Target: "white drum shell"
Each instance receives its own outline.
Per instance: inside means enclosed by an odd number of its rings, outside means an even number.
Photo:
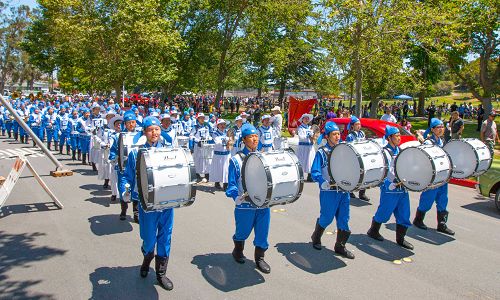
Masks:
[[[184,148],[188,148],[189,146],[189,137],[183,136],[177,136],[177,140],[178,146]]]
[[[118,165],[121,171],[124,169],[128,158],[129,153],[131,152],[134,147],[139,147],[140,145],[138,144],[134,145],[134,138],[137,133],[138,132],[122,132],[124,133],[120,133],[118,143]]]
[[[208,142],[204,141],[202,141],[201,144],[201,155],[203,159],[212,159],[214,154],[214,144],[209,144]]]
[[[376,142],[367,140],[358,142],[348,143],[340,143],[333,148],[328,159],[330,176],[338,188],[345,191],[352,191],[377,186],[384,180],[387,175],[388,166],[386,157],[381,146]]]
[[[397,179],[409,190],[417,192],[423,191],[441,186],[449,180],[451,173],[451,162],[447,153],[440,147],[433,145],[421,145],[417,147],[410,147],[402,150],[396,158],[395,165],[395,174]]]
[[[157,149],[140,150],[138,156],[138,162],[137,166],[138,170],[138,186],[139,196],[143,209],[147,211],[158,210],[162,210],[166,208],[177,208],[191,205],[195,199],[195,188],[196,178],[192,156],[189,151],[183,148],[155,148]]]
[[[242,178],[243,188],[248,194],[248,200],[258,207],[268,207],[276,205],[286,204],[294,202],[300,197],[303,187],[303,176],[302,167],[293,151],[279,150],[262,153],[251,153],[245,159],[242,169]]]
[[[490,168],[492,161],[491,153],[488,147],[481,141],[477,139],[469,138],[470,139],[451,140],[442,148],[449,154],[453,168],[452,177],[462,179],[474,176],[479,176],[485,172]]]

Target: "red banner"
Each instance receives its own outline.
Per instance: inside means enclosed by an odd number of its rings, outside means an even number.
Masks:
[[[317,99],[311,99],[305,100],[297,99],[291,96],[289,97],[288,120],[288,128],[289,132],[296,128],[301,124],[297,121],[302,115],[306,113],[310,113],[317,101]]]

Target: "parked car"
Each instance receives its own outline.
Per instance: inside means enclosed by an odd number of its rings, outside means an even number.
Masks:
[[[490,197],[491,193],[495,195],[495,203],[496,207],[500,212],[500,160],[496,159],[498,160],[494,160],[489,170],[485,173],[479,177],[479,182],[477,186],[478,190],[482,195],[486,197]]]

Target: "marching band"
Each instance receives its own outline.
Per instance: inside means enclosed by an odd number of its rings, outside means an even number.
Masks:
[[[398,127],[387,126],[382,140],[367,140],[361,128],[361,121],[356,117],[351,117],[346,138],[342,141],[340,128],[334,122],[328,121],[322,130],[315,125],[311,126],[313,115],[305,114],[299,118],[297,154],[289,148],[282,134],[282,120],[280,107],[274,107],[269,115],[262,115],[260,127],[249,124],[245,112],[237,116],[232,124],[225,120],[195,112],[192,108],[182,112],[175,107],[167,108],[163,112],[152,109],[144,116],[135,105],[125,112],[115,105],[100,105],[96,103],[72,107],[67,102],[57,106],[32,105],[28,111],[23,103],[12,103],[22,116],[27,118],[30,128],[42,139],[46,138],[47,146],[62,154],[64,145],[68,155],[84,164],[90,163],[98,173],[98,179],[104,181],[103,188],[110,188],[112,192],[111,201],[121,201],[120,220],[126,220],[129,203],[133,205],[133,220],[139,224],[143,258],[139,276],[147,277],[150,264],[154,258],[157,281],[166,290],[173,290],[173,283],[166,275],[169,258],[175,208],[190,206],[195,200],[196,185],[211,182],[235,203],[234,213],[235,225],[232,255],[236,263],[245,263],[244,247],[247,237],[254,231],[254,257],[256,268],[266,274],[271,272],[271,266],[263,259],[269,246],[270,206],[290,204],[300,198],[305,180],[318,183],[320,209],[311,238],[313,249],[322,250],[321,237],[328,226],[336,219],[337,236],[333,251],[343,257],[354,260],[354,254],[345,247],[352,232],[349,227],[350,203],[354,191],[359,191],[359,198],[369,202],[364,190],[378,186],[380,190],[380,201],[367,235],[375,240],[384,241],[379,228],[394,215],[396,220],[396,242],[402,247],[413,250],[414,246],[404,239],[411,224],[425,231],[424,217],[435,202],[437,211],[437,231],[451,236],[456,233],[447,226],[448,181],[463,162],[444,147],[444,125],[439,119],[433,119],[423,137],[423,142],[404,149],[400,147],[401,137]],[[7,110],[1,109],[3,132],[27,142],[27,135],[11,117]],[[469,142],[482,159],[474,163],[487,167],[471,167],[475,174],[488,170],[493,156],[483,143]],[[409,168],[405,160],[410,150],[425,154],[431,162],[430,167],[416,163]],[[411,190],[421,192],[419,205],[412,223],[410,220],[410,194]],[[351,164],[355,170],[351,173],[341,168],[342,164]],[[436,162],[441,159],[448,161],[442,171]],[[434,174],[431,179],[422,179],[422,173]],[[255,182],[257,189],[250,189],[249,182]],[[355,162],[347,161],[349,157],[356,157]]]

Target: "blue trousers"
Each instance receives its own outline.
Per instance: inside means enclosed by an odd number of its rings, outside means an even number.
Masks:
[[[234,212],[236,229],[232,239],[235,241],[245,241],[249,236],[253,228],[255,236],[253,243],[255,247],[259,247],[265,249],[269,248],[268,238],[270,223],[270,208],[257,209],[253,208],[248,204],[243,204],[236,206]]]
[[[79,149],[81,150],[82,154],[86,154],[89,152],[90,144],[90,136],[79,136]]]
[[[436,207],[438,212],[442,212],[447,210],[448,198],[448,183],[444,184],[444,185],[437,188],[428,190],[421,193],[420,198],[418,209],[423,212],[429,211],[432,207],[433,203],[436,202]]]
[[[328,191],[320,190],[320,215],[318,223],[321,227],[325,228],[330,225],[333,221],[334,217],[336,218],[337,228],[340,230],[350,231],[349,230],[348,222],[350,217],[350,197],[349,193],[332,190]]]
[[[71,145],[71,150],[75,150],[75,151],[79,149],[79,145],[78,136],[77,134],[70,134],[69,141],[70,147]]]
[[[397,224],[407,227],[411,227],[410,216],[410,204],[409,195],[407,191],[403,189],[396,189],[391,191],[387,188],[390,183],[386,184],[384,183],[380,188],[381,191],[380,196],[380,203],[378,207],[375,215],[374,220],[379,223],[386,223],[390,218],[393,213]]]
[[[12,131],[13,123],[11,122],[5,122],[5,128],[7,132],[8,132]]]
[[[31,129],[40,140],[44,140],[42,138],[42,133],[43,129],[39,126],[32,126]]]
[[[61,147],[66,144],[68,148],[70,146],[70,142],[69,135],[66,131],[62,131],[61,135],[59,137],[60,143],[59,143]]]
[[[140,204],[139,207],[140,236],[143,241],[142,246],[142,251],[144,255],[153,251],[156,244],[157,251],[156,252],[159,257],[168,257],[170,253],[171,238],[173,229],[173,221],[174,213],[173,209],[167,209],[160,211],[145,212]]]
[[[56,133],[54,129],[50,129],[46,128],[46,129],[47,143],[50,143],[52,140],[56,142],[58,141],[56,137]]]

